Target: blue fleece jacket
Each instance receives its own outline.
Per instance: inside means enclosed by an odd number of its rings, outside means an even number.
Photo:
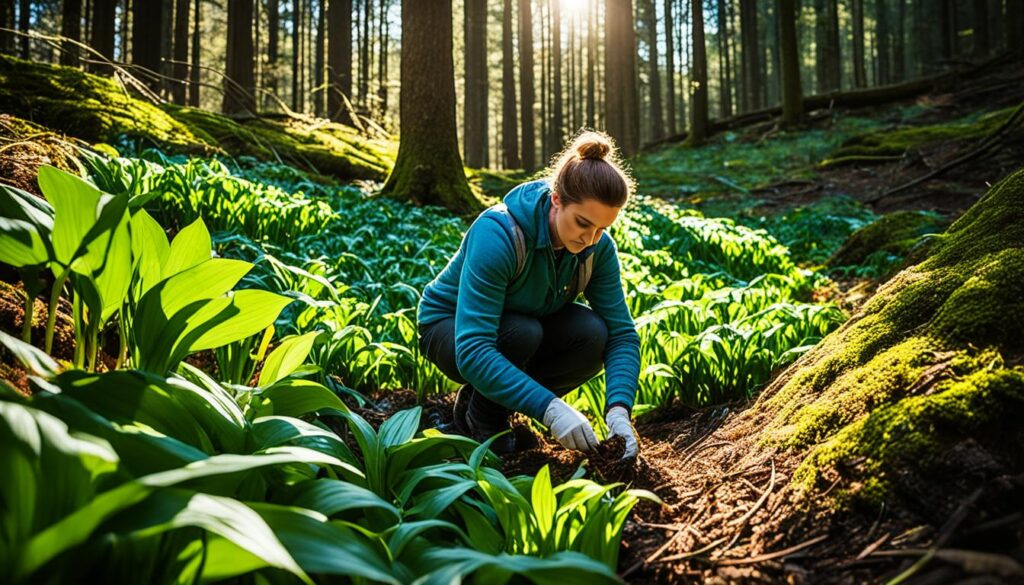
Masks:
[[[607,232],[593,245],[556,263],[549,232],[550,186],[546,180],[526,182],[510,191],[503,200],[509,212],[525,234],[527,252],[525,264],[519,278],[514,278],[517,264],[513,236],[506,218],[492,208],[480,214],[466,233],[458,251],[435,279],[425,287],[418,309],[418,323],[424,325],[455,315],[456,363],[461,374],[474,388],[501,405],[540,419],[555,395],[507,360],[497,349],[497,332],[502,312],[511,311],[539,317],[555,312],[572,300],[568,288],[577,264],[590,254],[595,254],[592,275],[584,294],[590,306],[606,323],[609,334],[604,356],[606,375],[606,402],[633,405],[640,368],[639,339],[623,294],[616,245]]]

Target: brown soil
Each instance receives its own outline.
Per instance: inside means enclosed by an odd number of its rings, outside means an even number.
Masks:
[[[0,182],[10,185],[41,196],[36,179],[40,165],[49,164],[65,170],[72,171],[76,168],[74,161],[75,157],[73,144],[67,138],[37,125],[13,117],[7,114],[0,114]]]

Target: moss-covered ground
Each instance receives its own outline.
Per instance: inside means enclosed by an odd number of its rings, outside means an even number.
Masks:
[[[108,143],[122,151],[154,146],[171,153],[221,154],[235,157],[248,156],[265,161],[284,162],[317,174],[343,180],[360,179],[382,180],[394,162],[397,144],[390,140],[365,138],[352,128],[324,120],[298,116],[256,117],[236,120],[217,113],[166,104],[158,106],[137,98],[111,79],[90,74],[74,68],[31,62],[0,54],[0,110],[90,143]]]
[[[877,501],[886,497],[895,477],[928,468],[948,448],[983,429],[1013,428],[1024,414],[1024,368],[1017,365],[1024,349],[1024,174],[1022,169],[999,184],[936,240],[926,259],[891,279],[843,329],[829,336],[807,356],[791,379],[767,392],[755,409],[772,415],[764,430],[764,440],[784,448],[807,452],[794,477],[794,482],[805,490],[825,489],[838,470],[856,460],[858,481],[848,482],[833,492],[843,500]]]

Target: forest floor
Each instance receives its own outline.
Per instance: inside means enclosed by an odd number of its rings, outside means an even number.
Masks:
[[[757,404],[755,400],[707,408],[665,407],[637,418],[642,453],[631,467],[598,460],[587,463],[595,477],[654,491],[665,504],[640,503],[624,532],[619,571],[627,581],[637,583],[746,582],[859,582],[887,580],[912,569],[917,583],[941,583],[981,574],[989,582],[1024,582],[1012,558],[1024,557],[1024,475],[1004,460],[1019,460],[1024,431],[1008,436],[979,436],[986,449],[957,444],[932,471],[938,485],[950,486],[955,495],[929,486],[910,486],[918,501],[899,499],[876,510],[837,508],[823,500],[809,500],[788,486],[805,453],[758,449],[763,440],[755,417],[745,415]],[[992,133],[913,143],[901,153],[822,168],[818,164],[839,144],[868,131],[881,136],[909,129],[959,123],[980,113],[1011,109],[1024,101],[1024,63],[1001,67],[947,93],[926,95],[900,104],[855,112],[812,112],[809,126],[795,135],[819,133],[830,143],[792,165],[759,170],[744,184],[742,165],[721,172],[694,164],[695,185],[679,189],[686,176],[648,174],[662,156],[690,166],[692,154],[672,145],[640,158],[635,168],[641,192],[708,211],[725,209],[746,217],[771,216],[830,197],[851,197],[879,213],[927,209],[952,220],[978,201],[988,188],[1024,164],[1024,138],[1011,131],[991,140]],[[587,457],[563,449],[544,435],[537,435],[538,447],[506,458],[506,474],[532,474],[549,464],[553,479],[568,479]],[[372,397],[373,405],[355,409],[376,427],[394,412],[416,405],[416,393],[408,389]],[[739,146],[755,150],[781,134],[772,124],[762,124],[716,139],[725,151]],[[423,418],[430,426],[449,427],[454,395],[428,396]],[[12,331],[20,328],[17,290],[0,289],[0,328]],[[838,279],[841,295],[866,286],[862,279]],[[941,169],[938,176],[888,196],[889,190]],[[68,353],[66,328],[58,327],[57,354]],[[865,125],[841,126],[848,114],[870,119]],[[799,361],[778,376],[780,385],[801,365]],[[948,164],[978,151],[977,155],[947,169]],[[977,487],[979,476],[1000,478]],[[937,554],[944,563],[924,565]],[[1010,364],[1020,364],[1020,356],[1008,356]]]

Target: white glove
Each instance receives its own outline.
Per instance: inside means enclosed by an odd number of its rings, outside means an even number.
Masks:
[[[606,414],[605,420],[609,430],[609,437],[619,436],[625,438],[625,448],[623,459],[630,458],[636,456],[638,452],[638,443],[635,431],[630,420],[630,415],[626,408],[619,406],[613,406]]]
[[[594,432],[586,417],[559,398],[555,398],[550,403],[543,416],[543,423],[550,428],[552,434],[563,447],[581,451],[590,451],[598,447],[598,441]]]

